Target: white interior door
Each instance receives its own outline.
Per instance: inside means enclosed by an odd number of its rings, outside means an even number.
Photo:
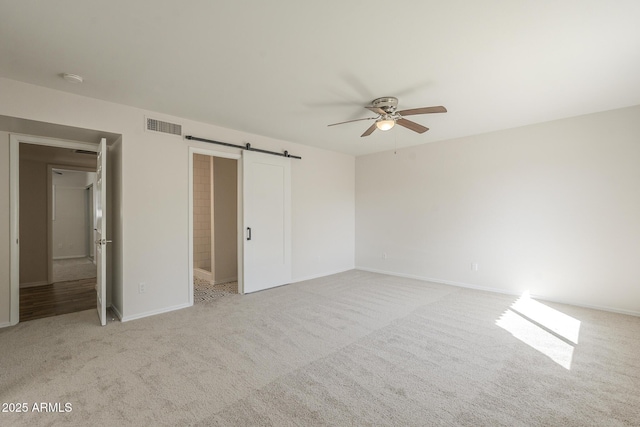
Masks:
[[[243,151],[243,185],[244,225],[245,229],[243,267],[244,292],[249,293],[290,283],[291,279],[291,168],[290,159],[251,151]]]
[[[95,257],[97,269],[97,283],[96,287],[97,295],[97,309],[100,320],[102,326],[106,325],[106,286],[107,282],[106,277],[106,244],[110,242],[107,239],[106,204],[107,154],[107,150],[106,139],[102,137],[97,157],[97,165],[95,191],[96,218],[96,246]]]

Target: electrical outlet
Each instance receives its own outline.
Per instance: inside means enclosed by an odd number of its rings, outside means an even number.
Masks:
[[[478,263],[475,262],[471,264],[471,270],[473,271],[477,271],[479,270],[479,266]]]
[[[139,293],[141,294],[146,292],[146,284],[145,282],[141,282],[140,284],[139,282]]]
[[[385,252],[382,253],[382,258],[385,259],[387,259],[387,253]]]

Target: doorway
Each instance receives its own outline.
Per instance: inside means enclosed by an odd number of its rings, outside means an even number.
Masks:
[[[92,188],[95,180],[95,154],[80,154],[65,148],[31,144],[20,144],[19,156],[19,234],[20,244],[19,270],[19,312],[20,320],[24,321],[90,309],[95,305],[96,266],[89,257],[91,248],[87,247],[88,220],[94,216],[89,205],[87,188]]]
[[[53,209],[53,169],[63,170],[84,169],[96,172],[96,152],[98,160],[107,151],[106,139],[102,137],[99,145],[88,143],[27,135],[9,134],[10,174],[10,238],[12,243],[10,249],[10,282],[11,286],[10,307],[10,324],[14,325],[21,321],[96,308],[96,289],[106,290],[105,271],[101,272],[99,262],[93,278],[53,283]],[[85,181],[80,188],[81,205],[79,216],[84,219],[84,197],[87,186]],[[87,241],[83,238],[73,245],[74,250],[84,251]],[[33,178],[39,181],[35,188],[36,197],[26,186]],[[25,219],[30,215],[36,218],[32,225]],[[95,185],[96,191],[103,197],[105,193],[99,193],[101,185]],[[29,207],[27,202],[30,198],[36,204]],[[31,165],[33,174],[29,173],[27,162]],[[101,316],[101,323],[105,324],[106,316]],[[102,212],[96,203],[97,212]],[[102,183],[98,175],[97,184]],[[96,256],[98,261],[106,262]],[[95,200],[100,200],[97,193]],[[82,232],[86,231],[83,224]]]
[[[238,294],[238,160],[201,153],[192,153],[192,200],[191,204],[193,271],[193,299],[195,303],[206,302],[227,295]]]
[[[292,275],[291,248],[291,164],[286,155],[267,151],[247,148],[239,154],[233,154],[189,146],[188,237],[188,294],[190,305],[194,305],[195,259],[194,219],[199,215],[205,215],[202,219],[211,221],[210,216],[195,208],[194,199],[199,194],[195,189],[194,159],[196,154],[217,158],[232,159],[236,167],[236,232],[237,252],[236,256],[237,294],[243,294],[263,290],[290,283]],[[219,246],[216,242],[216,235],[219,229],[214,223],[214,261],[212,279],[215,285],[216,277],[224,277],[219,272],[220,265],[217,254]],[[221,229],[230,231],[234,228],[229,225]],[[213,204],[219,203],[214,193]],[[225,206],[233,204],[230,198]],[[214,206],[214,217],[218,207]]]
[[[96,279],[96,268],[94,256],[95,238],[94,234],[95,224],[94,186],[96,175],[95,171],[61,166],[50,166],[51,194],[50,215],[51,220],[49,226],[51,230],[51,251],[50,255],[51,269],[50,283],[65,282],[92,278]],[[91,160],[95,163],[95,155]]]

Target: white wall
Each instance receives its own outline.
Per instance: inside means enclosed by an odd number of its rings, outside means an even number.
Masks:
[[[199,154],[194,154],[193,164],[193,248],[194,268],[202,269],[209,272],[213,272],[212,267],[212,211],[211,189],[212,181],[211,173],[212,163],[212,157]],[[237,231],[234,227],[233,232],[237,236]]]
[[[356,163],[356,266],[362,268],[514,293],[530,290],[532,294],[549,299],[640,314],[640,278],[638,271],[640,254],[640,106],[628,108],[458,139],[427,144],[412,148],[358,157]],[[478,271],[471,270],[472,263],[478,263]]]
[[[247,141],[256,147],[277,151],[284,150],[303,156],[303,160],[292,160],[293,264],[293,279],[297,280],[350,269],[354,266],[354,160],[351,156],[241,132],[48,89],[0,78],[0,93],[12,102],[0,103],[0,114],[10,116],[123,134],[121,144],[122,162],[116,166],[122,172],[121,179],[122,199],[118,214],[122,219],[122,242],[117,254],[122,260],[122,278],[114,277],[114,283],[122,283],[121,293],[113,296],[126,320],[188,305],[188,146],[195,146],[236,153],[235,149],[184,140],[178,137],[144,131],[145,115],[182,124],[185,133],[237,144]],[[146,282],[147,293],[138,293],[139,282]],[[5,204],[8,196],[1,187],[0,198]],[[0,312],[0,325],[9,316]],[[4,183],[8,169],[0,171]]]
[[[213,178],[212,182],[214,189],[213,233],[214,258],[213,269],[215,282],[222,283],[238,279],[237,248],[237,171],[238,160],[214,157],[212,162],[213,170]]]
[[[19,165],[19,189],[20,194],[19,203],[19,222],[21,226],[19,235],[20,245],[19,279],[22,286],[48,284],[48,229],[47,172],[48,168],[46,162],[20,156]]]
[[[302,156],[303,160],[292,160],[292,233],[293,237],[292,250],[293,277],[294,281],[317,277],[353,268],[355,237],[355,226],[354,203],[355,181],[354,158],[346,155],[340,155],[328,151],[316,150],[310,147],[298,146],[290,153]]]
[[[55,219],[52,224],[53,244],[53,259],[58,259],[75,258],[88,256],[86,248],[86,243],[87,237],[86,233],[87,229],[85,207],[86,203],[85,198],[85,192],[83,188],[75,188],[59,187],[55,186]]]
[[[88,235],[89,226],[88,221],[89,214],[86,185],[95,181],[95,173],[78,171],[62,170],[62,174],[52,173],[54,219],[52,225],[53,249],[53,259],[60,259],[84,257],[89,256]]]
[[[109,149],[110,153],[109,157],[110,161],[108,166],[109,176],[108,182],[109,192],[112,196],[111,201],[108,206],[109,224],[108,236],[114,242],[107,246],[107,257],[108,261],[107,270],[108,279],[107,282],[112,284],[107,290],[107,300],[113,310],[117,312],[118,317],[122,318],[123,308],[124,276],[123,272],[124,256],[123,241],[124,243],[123,220],[123,205],[121,197],[123,189],[122,182],[122,142],[120,137]]]
[[[95,182],[95,172],[90,172],[71,170],[67,170],[63,168],[53,168],[62,174],[53,173],[52,180],[53,185],[71,188],[80,188],[84,189],[91,183]]]

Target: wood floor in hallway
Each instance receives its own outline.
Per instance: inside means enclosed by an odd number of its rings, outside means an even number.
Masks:
[[[54,283],[50,285],[39,286],[20,289],[20,322],[86,310],[96,307],[96,293],[95,289],[96,281],[96,277],[85,279]]]

